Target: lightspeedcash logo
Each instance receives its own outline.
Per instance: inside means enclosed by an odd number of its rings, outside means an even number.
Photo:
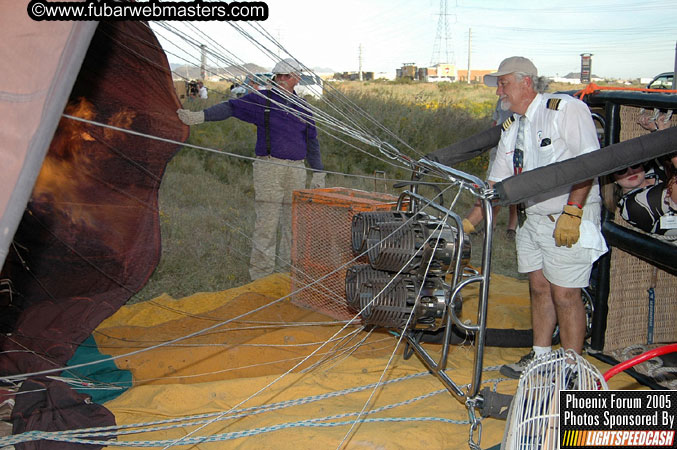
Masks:
[[[676,449],[675,436],[677,409],[677,391],[560,391],[560,448],[565,449],[642,449],[653,448]]]
[[[564,433],[561,445],[561,448],[601,448],[605,447],[624,448],[630,448],[637,447],[641,448],[656,447],[670,448],[674,446],[674,442],[675,430],[638,430],[632,431],[586,430],[570,430]]]

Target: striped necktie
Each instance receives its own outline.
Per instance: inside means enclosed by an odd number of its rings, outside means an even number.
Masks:
[[[514,174],[516,175],[521,174],[523,170],[524,160],[525,136],[525,128],[524,124],[525,120],[525,116],[521,116],[518,122],[518,129],[516,142],[513,157]],[[520,228],[523,225],[526,220],[525,203],[520,203],[516,205],[518,217],[518,224]]]

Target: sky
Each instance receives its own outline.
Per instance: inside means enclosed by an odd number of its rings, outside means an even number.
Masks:
[[[362,71],[393,72],[404,63],[413,63],[420,67],[447,60],[460,69],[467,69],[470,52],[470,68],[479,70],[496,69],[503,58],[515,55],[526,56],[536,64],[540,75],[559,76],[580,71],[580,53],[592,53],[592,73],[601,77],[626,78],[650,78],[661,72],[674,70],[677,41],[677,0],[652,1],[618,0],[583,1],[483,0],[268,0],[269,18],[262,22],[235,22],[244,30],[264,31],[281,43],[285,50],[279,50],[259,33],[254,39],[272,52],[271,56],[260,50],[227,22],[197,22],[197,26],[204,35],[195,37],[209,48],[226,49],[232,61],[251,62],[270,69],[276,57],[293,56],[308,67],[330,69],[337,72],[358,71],[361,54]],[[188,57],[174,45],[178,38],[170,35],[160,41],[168,52],[170,62],[181,63]],[[186,27],[187,23],[171,22],[178,27]],[[446,4],[446,15],[440,14]]]

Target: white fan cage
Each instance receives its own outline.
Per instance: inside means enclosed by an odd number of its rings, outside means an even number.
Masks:
[[[506,450],[558,449],[559,431],[559,390],[609,390],[608,386],[599,370],[582,357],[571,350],[560,349],[536,358],[527,366],[520,378],[517,391],[511,404],[501,449]]]

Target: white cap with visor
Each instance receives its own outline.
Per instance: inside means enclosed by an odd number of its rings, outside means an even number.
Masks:
[[[496,87],[500,76],[516,72],[523,73],[532,77],[538,77],[538,71],[532,61],[526,58],[518,56],[514,56],[504,59],[499,66],[498,71],[484,76],[484,84],[490,87]]]
[[[272,71],[273,74],[284,74],[299,73],[303,71],[299,63],[293,58],[287,58],[278,62],[274,67]]]

